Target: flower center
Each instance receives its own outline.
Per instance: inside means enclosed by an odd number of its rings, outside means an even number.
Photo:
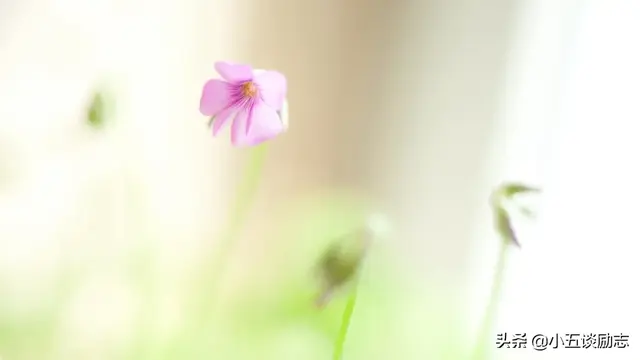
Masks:
[[[258,91],[257,87],[256,86],[253,82],[249,81],[242,84],[241,89],[243,96],[251,98],[256,96]]]

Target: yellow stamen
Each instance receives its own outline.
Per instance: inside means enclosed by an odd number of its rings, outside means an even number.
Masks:
[[[248,97],[255,97],[257,94],[257,88],[253,82],[249,81],[241,85],[243,86],[241,87],[243,96]]]

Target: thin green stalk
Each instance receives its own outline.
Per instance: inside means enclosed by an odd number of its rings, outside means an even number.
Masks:
[[[220,283],[237,239],[240,234],[252,204],[261,179],[267,154],[267,145],[263,144],[251,149],[249,159],[238,187],[227,225],[219,239],[217,253],[197,285],[196,293],[193,295],[197,302],[190,312],[190,316],[187,324],[173,345],[167,352],[165,358],[170,359],[178,358],[184,355],[184,351],[188,350],[194,339],[199,339],[210,325],[213,317]]]
[[[241,232],[252,204],[260,182],[262,175],[267,153],[267,147],[265,143],[252,150],[240,184],[237,190],[236,197],[227,226],[220,239],[219,247],[211,268],[206,270],[208,279],[205,283],[209,286],[207,292],[203,294],[205,299],[211,300],[215,297],[219,283],[225,269],[234,245]]]
[[[352,316],[354,312],[356,304],[358,292],[358,287],[356,283],[343,312],[341,326],[338,334],[335,340],[333,356],[333,360],[342,360],[346,341]]]
[[[487,358],[488,346],[491,342],[490,340],[495,320],[497,315],[498,307],[502,290],[504,284],[509,247],[510,243],[508,241],[502,240],[500,246],[498,258],[494,274],[491,293],[489,303],[485,311],[483,320],[480,329],[474,353],[473,359],[478,360],[482,360]]]

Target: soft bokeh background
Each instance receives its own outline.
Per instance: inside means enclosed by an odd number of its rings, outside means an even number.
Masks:
[[[393,232],[378,243],[366,265],[344,359],[460,359],[469,350],[487,298],[499,241],[492,230],[487,198],[493,187],[505,180],[523,181],[544,187],[535,223],[518,223],[524,248],[512,255],[496,333],[622,333],[631,336],[629,349],[565,350],[500,349],[493,358],[631,359],[639,357],[636,276],[638,272],[637,176],[640,64],[640,2],[617,0],[427,0],[421,1],[347,0],[164,0],[0,0],[0,359],[328,359],[345,299],[340,295],[322,313],[311,305],[317,286],[311,274],[317,256],[330,239],[358,227],[369,212],[386,214]],[[213,62],[222,59],[282,70],[289,77],[290,131],[271,143],[260,188],[243,232],[231,251],[215,302],[217,316],[211,317],[196,304],[206,303],[212,262],[249,151],[230,148],[225,136],[213,140],[197,108],[202,83],[214,74]],[[106,89],[114,115],[102,129],[88,127],[84,117],[94,89]]]

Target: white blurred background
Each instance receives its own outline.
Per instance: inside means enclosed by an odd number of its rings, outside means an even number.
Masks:
[[[168,289],[177,290],[190,274],[190,266],[223,222],[238,151],[229,147],[226,135],[213,140],[197,108],[201,87],[214,74],[213,63],[218,60],[238,61],[283,71],[289,78],[290,131],[273,143],[256,213],[269,209],[272,204],[324,187],[352,188],[375,197],[396,222],[394,244],[407,258],[406,264],[426,283],[448,289],[471,324],[476,324],[486,303],[498,241],[491,228],[487,194],[503,180],[517,180],[544,187],[535,224],[522,223],[523,248],[512,255],[497,333],[622,333],[630,335],[630,348],[601,350],[499,350],[495,356],[510,359],[577,357],[621,359],[638,358],[635,340],[640,325],[635,285],[639,231],[634,224],[638,197],[636,164],[639,111],[640,2],[617,0],[462,0],[384,1],[131,0],[0,0],[0,278],[4,290],[2,306],[13,312],[31,311],[51,289],[54,277],[67,270],[82,274],[82,288],[62,315],[69,354],[79,359],[108,359],[97,350],[131,336],[134,315],[146,305],[125,273],[139,253],[151,248],[159,258],[150,275]],[[91,91],[105,83],[117,100],[115,123],[102,133],[81,125]],[[177,295],[168,290],[157,296],[169,332],[182,307]],[[243,237],[245,258],[250,261],[260,239],[255,229]],[[252,217],[252,228],[260,228],[260,215]]]

